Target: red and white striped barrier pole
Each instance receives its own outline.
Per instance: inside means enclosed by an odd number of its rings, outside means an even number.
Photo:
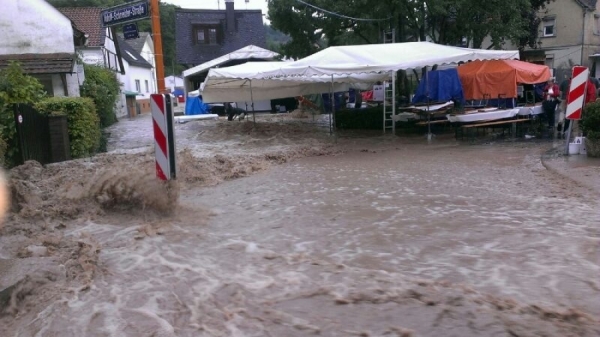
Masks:
[[[585,95],[587,91],[587,86],[589,75],[589,70],[587,67],[579,66],[575,66],[572,70],[572,77],[567,98],[567,105],[565,114],[565,118],[572,121],[569,125],[566,140],[565,154],[569,155],[568,151],[572,128],[573,124],[575,120],[580,120],[581,118],[583,108],[585,99]]]
[[[171,107],[171,95],[167,94],[151,94],[151,107],[155,144],[155,158],[156,174],[159,179],[164,181],[176,178],[175,139],[173,127],[174,123],[173,113]]]

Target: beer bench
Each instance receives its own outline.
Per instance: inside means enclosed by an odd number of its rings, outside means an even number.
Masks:
[[[443,120],[439,120],[427,121],[423,121],[416,123],[416,125],[421,126],[425,126],[431,124],[431,125],[436,124],[444,124],[449,123],[449,120],[445,119]]]
[[[504,127],[509,126],[511,127],[511,133],[515,138],[517,135],[517,124],[525,123],[531,121],[528,119],[512,119],[510,120],[493,121],[485,122],[485,121],[477,123],[464,125],[455,128],[455,135],[458,140],[458,130],[460,130],[461,138],[464,136],[463,130],[467,130],[467,135],[473,135],[470,131],[474,129],[476,130],[480,128],[491,128],[493,129],[497,127],[502,127],[504,130]],[[472,139],[475,137],[470,137],[468,138]]]

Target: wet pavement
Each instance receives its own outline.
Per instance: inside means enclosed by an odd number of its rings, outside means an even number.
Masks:
[[[582,180],[576,185],[559,173],[594,166],[569,158],[540,159],[552,144],[522,142],[464,146],[449,138],[439,137],[430,145],[421,137],[353,137],[341,135],[336,145],[346,153],[340,155],[302,158],[244,178],[228,181],[214,187],[184,189],[176,216],[161,219],[117,215],[79,222],[65,231],[65,237],[91,237],[102,248],[98,255],[99,270],[91,287],[66,289],[55,296],[43,310],[26,312],[11,323],[10,336],[476,336],[597,336],[600,332],[600,232],[599,193]],[[246,151],[273,139],[240,142]]]

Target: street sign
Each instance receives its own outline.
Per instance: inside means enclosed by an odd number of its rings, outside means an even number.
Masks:
[[[101,12],[102,23],[104,27],[108,27],[120,24],[127,23],[144,19],[148,18],[150,13],[150,9],[148,1],[138,1],[140,2],[130,3],[123,5],[117,6],[106,9]]]
[[[139,38],[139,33],[138,28],[136,23],[130,23],[123,26],[123,33],[124,37],[126,40],[131,39],[135,39]]]
[[[568,96],[567,98],[566,119],[575,120],[579,120],[581,118],[589,75],[589,71],[588,67],[576,66],[573,68],[571,81]]]

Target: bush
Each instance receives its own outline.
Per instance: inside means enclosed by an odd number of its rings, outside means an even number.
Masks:
[[[589,104],[584,107],[581,123],[582,130],[585,134],[586,138],[592,140],[600,140],[600,102],[595,102]]]
[[[12,62],[8,67],[0,71],[0,147],[6,151],[0,151],[0,161],[3,161],[6,166],[10,167],[19,161],[19,148],[16,137],[16,127],[14,115],[13,104],[32,104],[45,96],[43,86],[36,78],[24,74],[21,67],[18,63]]]
[[[99,119],[92,99],[79,97],[51,97],[43,100],[35,105],[35,108],[42,113],[53,115],[65,115],[67,116],[71,155],[74,158],[80,158],[92,155],[96,152],[100,144],[101,132]]]
[[[81,88],[81,96],[91,98],[94,102],[96,107],[96,111],[100,121],[100,126],[104,128],[114,124],[117,120],[115,112],[115,107],[120,95],[120,84],[115,73],[111,70],[99,66],[91,65],[84,65],[85,80]]]

